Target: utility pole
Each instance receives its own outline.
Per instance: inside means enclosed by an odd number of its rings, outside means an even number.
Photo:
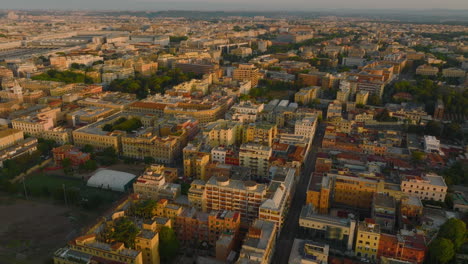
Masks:
[[[63,186],[64,198],[66,206],[67,208],[68,206],[68,205],[66,193],[65,184],[61,185]]]
[[[24,191],[26,200],[29,200],[28,197],[27,191],[25,183],[25,178],[23,175],[22,179]]]

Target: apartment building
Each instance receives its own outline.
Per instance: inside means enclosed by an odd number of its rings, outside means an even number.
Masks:
[[[275,124],[271,124],[266,122],[258,122],[256,123],[252,123],[244,125],[243,134],[243,138],[242,142],[247,143],[251,142],[253,143],[265,145],[271,147],[273,143],[273,139],[277,136],[277,127]]]
[[[411,196],[415,196],[423,200],[433,200],[443,202],[444,203],[448,188],[443,177],[435,174],[427,174],[423,176],[410,176],[412,175],[403,176],[400,186],[402,191],[406,194]]]
[[[55,165],[57,166],[61,166],[64,159],[70,159],[72,165],[74,166],[78,166],[85,163],[86,161],[90,160],[91,156],[89,153],[84,153],[82,152],[77,148],[72,145],[63,145],[59,147],[57,147],[52,149],[53,156]]]
[[[372,205],[371,212],[372,217],[382,230],[389,232],[394,232],[397,216],[397,212],[396,208],[397,204],[396,200],[394,197],[379,193],[375,193],[374,196]]]
[[[35,138],[30,137],[25,139],[24,139],[17,142],[13,145],[0,150],[0,167],[2,167],[4,161],[16,158],[26,154],[30,154],[37,150],[38,140]]]
[[[118,263],[148,264],[153,262],[143,262],[143,255],[142,251],[126,248],[123,243],[119,242],[112,244],[104,243],[97,240],[96,234],[91,234],[89,235],[81,236],[69,242],[68,247],[62,248],[56,251],[53,256],[54,264],[75,264],[97,262],[107,262],[111,261]]]
[[[426,65],[422,65],[418,67],[417,66],[416,73],[417,75],[432,76],[437,76],[438,72],[439,74],[439,70],[437,67],[433,66],[432,66],[425,64]]]
[[[366,105],[368,100],[369,94],[369,92],[367,91],[358,91],[356,94],[356,98],[355,100],[356,104],[361,104]]]
[[[133,184],[133,189],[134,193],[138,194],[144,199],[150,199],[155,200],[164,199],[173,200],[177,198],[180,194],[181,188],[179,184],[174,184],[167,181],[169,179],[177,179],[177,169],[172,168],[168,168],[162,165],[155,165],[150,166],[145,170],[143,174],[139,176]]]
[[[28,116],[23,118],[19,118],[12,120],[12,127],[15,129],[21,130],[22,131],[26,134],[37,137],[41,137],[42,133],[45,131],[53,129],[54,125],[54,122],[52,118],[46,118],[48,117],[41,118],[32,116]]]
[[[378,253],[377,255],[378,259],[387,258],[395,259],[412,263],[421,264],[424,262],[425,257],[427,250],[427,243],[426,238],[424,235],[411,232],[411,231],[402,230],[396,234],[391,234],[383,233],[380,235]]]
[[[67,123],[74,127],[78,125],[82,125],[89,124],[95,122],[100,119],[104,118],[116,113],[116,109],[100,107],[90,106],[89,107],[85,107],[71,112],[66,114]]]
[[[10,128],[6,129],[0,130],[0,149],[4,149],[8,147],[12,146],[21,141],[24,139],[24,133],[22,130],[16,129],[8,129]]]
[[[230,110],[226,113],[225,119],[230,120],[238,121],[242,123],[248,123],[255,122],[258,118],[259,114],[263,111],[264,107],[264,104],[255,104],[249,101],[241,101],[241,102],[232,106]]]
[[[294,134],[297,135],[304,136],[309,139],[313,139],[316,130],[317,124],[317,118],[315,117],[307,117],[300,120],[296,120],[294,127]]]
[[[266,264],[270,263],[273,256],[276,238],[275,224],[272,222],[256,219],[249,229],[245,239],[244,239],[239,258],[236,263],[241,264],[255,263],[262,264]]]
[[[252,87],[256,87],[258,85],[258,81],[260,77],[259,70],[252,64],[240,64],[233,72],[233,79],[239,81],[251,81],[251,83]]]
[[[203,212],[207,212],[207,192],[205,191],[206,183],[205,181],[196,179],[191,182],[190,188],[188,192],[188,200],[190,205],[198,210]],[[211,197],[212,199],[212,194]]]
[[[258,217],[259,208],[267,195],[267,186],[263,184],[259,184],[252,181],[245,181],[230,179],[221,175],[221,177],[211,177],[206,183],[204,189],[206,193],[206,205],[207,211],[220,210],[229,210],[236,211],[241,213],[241,222],[249,222]],[[191,187],[189,193],[194,190]]]
[[[157,162],[165,164],[172,164],[182,154],[183,142],[185,141],[186,135],[183,131],[180,136],[175,136],[171,135],[163,137],[159,136],[159,133],[152,132],[153,128],[150,127],[136,134],[128,134],[120,136],[121,142],[121,150],[123,156],[142,160],[146,157],[152,157]]]
[[[53,129],[42,132],[41,138],[48,140],[52,140],[61,145],[67,144],[71,144],[73,141],[72,132],[73,130],[69,128],[61,127],[54,127]]]
[[[135,76],[135,72],[134,68],[128,67],[123,67],[115,65],[107,65],[102,68],[102,74],[101,79],[102,77],[102,82],[106,84],[110,84],[113,80],[120,79],[124,79]]]
[[[77,104],[80,106],[92,106],[102,108],[110,108],[118,110],[123,110],[127,108],[131,104],[137,101],[136,95],[134,94],[115,92],[103,92],[86,98],[78,101]]]
[[[313,182],[311,178],[306,195],[306,204],[313,206],[317,212],[324,214],[328,213],[329,208],[331,203],[331,192],[333,187],[332,182],[330,177],[322,177],[321,181],[318,183]],[[330,162],[328,165],[322,165],[325,166],[331,166]],[[317,166],[316,169],[317,172]]]
[[[379,242],[381,233],[379,224],[378,226],[373,219],[368,218],[358,224],[357,229],[356,237],[355,252],[356,256],[374,261],[378,260],[377,259],[377,254],[379,247]]]
[[[154,211],[153,210],[153,215],[160,217],[167,218],[171,220],[171,222],[175,223],[176,218],[181,214],[184,208],[180,205],[173,203],[169,202],[169,200],[165,199],[160,199],[157,203],[157,205]]]
[[[245,143],[240,146],[239,154],[240,166],[246,167],[252,169],[252,176],[259,178],[266,178],[270,175],[268,174],[269,168],[269,160],[272,155],[272,150],[270,147],[252,143]]]
[[[442,74],[444,77],[453,78],[465,78],[466,74],[465,70],[457,68],[447,68],[442,70]]]
[[[215,147],[222,145],[229,146],[238,144],[240,141],[242,130],[242,125],[238,122],[227,120],[218,120],[211,123],[206,124],[203,129],[203,134],[207,136],[207,142],[210,146]]]
[[[304,240],[295,238],[292,249],[290,255],[288,264],[324,264],[328,263],[330,248],[328,244],[317,242],[310,240]]]
[[[301,232],[305,238],[311,240],[322,243],[333,244],[335,248],[339,249],[343,251],[348,251],[353,249],[356,229],[356,221],[350,218],[344,219],[321,214],[320,215],[311,204],[303,206],[299,220],[299,225]]]
[[[239,234],[239,231],[241,223],[241,215],[239,212],[224,210],[220,211],[212,211],[208,216],[208,231],[209,229],[208,237],[208,241],[211,245],[215,245],[217,240],[221,237],[222,234],[226,234],[233,235],[236,239]]]
[[[295,186],[295,179],[296,169],[281,167],[272,167],[270,170],[272,180],[268,187],[269,194],[267,199],[263,202],[259,208],[259,214],[258,219],[270,221],[275,223],[276,233],[279,235],[288,211],[292,197],[291,196]]]
[[[327,119],[330,120],[336,117],[342,118],[342,103],[339,101],[335,100],[328,105],[327,112]]]
[[[342,175],[331,175],[333,182],[333,202],[347,205],[362,208],[371,208],[374,193],[376,193],[379,187],[379,183],[377,180],[369,179],[361,177],[354,177]]]
[[[184,172],[184,178],[192,178],[197,179],[206,180],[206,168],[210,161],[210,153],[201,152],[195,151],[191,151],[190,146],[184,148],[183,152]]]
[[[314,98],[315,100],[318,96],[320,91],[320,87],[318,86],[313,86],[309,87],[301,88],[297,93],[296,91],[294,98],[294,102],[304,105],[307,105],[311,103]]]

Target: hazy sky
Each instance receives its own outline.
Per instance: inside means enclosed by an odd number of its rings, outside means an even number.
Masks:
[[[379,9],[439,9],[468,9],[468,0],[0,0],[0,8],[5,9],[14,9],[18,8],[23,9],[103,9],[144,10],[200,10],[253,10],[257,11],[262,10],[268,11],[273,10],[300,10],[307,11],[317,9],[326,8]]]

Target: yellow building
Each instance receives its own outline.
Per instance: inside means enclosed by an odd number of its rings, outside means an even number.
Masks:
[[[374,261],[377,260],[377,252],[379,247],[380,233],[380,226],[372,219],[366,219],[365,221],[358,224],[357,231],[355,247],[355,252],[356,256]]]
[[[368,100],[369,94],[369,92],[367,91],[358,91],[356,94],[356,104],[361,104],[366,105]]]
[[[333,202],[343,204],[350,206],[362,208],[370,208],[372,204],[373,194],[377,192],[379,186],[379,182],[377,180],[367,179],[359,177],[355,177],[340,175],[333,175],[332,178],[334,184],[333,189]]]
[[[311,204],[319,213],[324,214],[328,213],[330,206],[330,195],[331,183],[329,177],[322,177],[322,181],[318,186],[314,186],[312,180],[309,184],[308,190],[306,194],[306,204]]]
[[[0,149],[3,149],[14,145],[18,142],[24,139],[24,135],[23,131],[16,129],[2,129],[4,130],[0,130]]]
[[[235,145],[239,143],[242,130],[242,125],[238,122],[227,120],[219,120],[205,125],[204,129],[203,134],[207,136],[208,142],[210,146],[214,147],[222,145],[226,146]]]
[[[238,68],[234,69],[233,74],[233,80],[242,81],[251,81],[252,88],[258,85],[258,81],[260,76],[258,68],[257,68],[252,64],[240,64]]]
[[[118,242],[111,245],[106,243],[100,242],[96,239],[96,234],[91,234],[89,235],[81,236],[69,242],[68,247],[63,248],[56,251],[53,258],[54,260],[54,264],[73,264],[90,263],[91,259],[96,258],[101,258],[108,261],[113,261],[122,263],[143,264],[143,255],[141,251],[126,248],[123,243]]]
[[[187,178],[191,177],[195,179],[200,179],[205,180],[206,174],[206,166],[209,164],[211,157],[210,153],[200,152],[195,148],[191,145],[188,146],[183,149],[184,176]]]
[[[272,150],[270,147],[252,143],[247,143],[241,145],[239,153],[239,157],[240,165],[248,168],[252,169],[252,175],[258,178],[265,178],[269,176],[269,160],[272,155]]]
[[[416,70],[416,74],[419,75],[431,76],[435,76],[438,74],[439,70],[437,67],[428,65],[420,65]]]
[[[188,192],[188,198],[190,205],[198,210],[205,212],[207,211],[207,195],[205,191],[205,181],[201,180],[196,180],[192,181],[191,186]]]
[[[145,224],[144,222],[143,228],[137,236],[135,240],[135,249],[142,252],[143,264],[160,264],[159,245],[159,234],[156,230],[158,225]]]
[[[76,126],[82,124],[89,124],[97,121],[101,119],[109,116],[115,113],[117,109],[110,108],[106,108],[90,106],[89,107],[85,107],[72,112],[66,114],[67,123],[72,126]]]
[[[72,143],[72,129],[67,128],[63,127],[56,127],[54,128],[43,132],[41,135],[42,138],[48,140],[52,140],[56,142],[57,144],[62,145],[68,144]]]
[[[294,101],[303,105],[307,105],[311,103],[313,99],[317,98],[320,90],[320,87],[318,86],[311,86],[313,87],[308,87],[302,88],[297,92],[295,94],[295,99]]]
[[[466,73],[465,70],[457,68],[447,68],[442,70],[442,74],[444,77],[459,78],[464,78]]]
[[[277,136],[277,127],[275,124],[265,123],[252,123],[245,126],[243,133],[243,143],[249,143],[249,142],[267,145],[271,147],[273,143],[273,139]]]
[[[160,137],[152,132],[153,128],[149,127],[147,130],[137,135],[126,135],[121,137],[122,155],[124,156],[142,160],[146,157],[152,157],[157,162],[165,164],[169,164],[174,162],[176,158],[180,157],[182,150],[182,143],[187,135],[184,131],[180,136],[172,136]]]
[[[118,131],[98,134],[89,133],[83,128],[78,129],[72,132],[73,136],[74,144],[78,147],[83,147],[86,145],[91,145],[97,150],[102,150],[110,147],[115,149],[116,151],[120,151],[121,147],[120,136],[121,138],[122,133]]]
[[[204,105],[178,104],[178,106],[167,106],[164,110],[164,114],[169,115],[186,115],[194,118],[198,120],[200,124],[204,124],[215,121],[221,118],[225,113],[223,105]]]
[[[172,222],[175,222],[176,217],[182,213],[183,209],[183,207],[179,205],[171,203],[166,199],[163,199],[159,200],[153,214],[154,215],[158,217],[163,217],[171,219]]]

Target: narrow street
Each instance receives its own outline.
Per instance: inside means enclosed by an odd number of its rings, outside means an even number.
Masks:
[[[313,145],[307,158],[304,165],[304,169],[300,176],[300,178],[290,207],[289,212],[279,238],[276,243],[276,247],[272,263],[277,264],[287,264],[288,262],[294,239],[297,235],[298,229],[299,218],[302,207],[305,203],[308,185],[311,175],[314,170],[317,151],[321,144],[325,129],[325,124],[321,123],[318,127],[313,141]]]

